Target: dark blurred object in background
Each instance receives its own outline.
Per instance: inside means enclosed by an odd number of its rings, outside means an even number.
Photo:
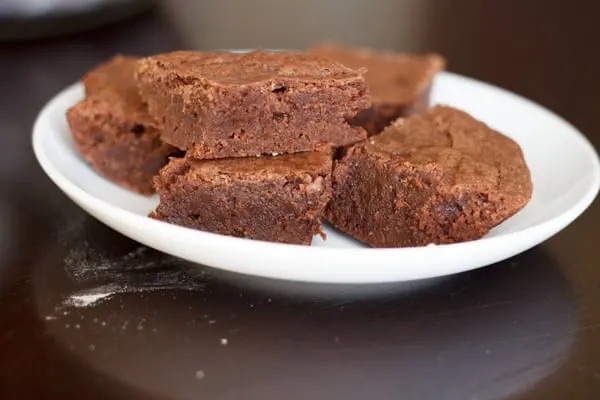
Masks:
[[[0,41],[28,40],[52,37],[93,29],[131,17],[149,9],[154,5],[154,0],[1,0],[0,5]]]

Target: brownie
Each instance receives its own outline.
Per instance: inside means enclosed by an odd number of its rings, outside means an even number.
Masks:
[[[300,52],[291,52],[209,53],[180,51],[146,58],[139,62],[137,77],[142,96],[147,100],[151,113],[161,124],[163,140],[190,153],[194,158],[205,159],[252,156],[275,153],[281,154],[317,150],[354,143],[366,137],[366,132],[360,127],[351,126],[347,121],[371,105],[362,73],[318,56]]]
[[[159,131],[148,113],[146,105],[139,95],[134,77],[137,59],[119,55],[107,61],[85,75],[83,82],[85,89],[85,98],[67,111],[67,118],[78,150],[97,172],[121,186],[145,195],[153,193],[153,178],[168,160],[168,156],[174,153],[176,149],[160,140]]]
[[[338,229],[373,247],[399,247],[462,242],[480,238],[492,228],[517,212],[528,203],[532,193],[532,182],[521,149],[515,142],[461,111],[450,107],[438,106],[422,114],[397,120],[380,134],[344,150],[342,155],[335,161],[332,178],[333,196],[326,210],[325,219]]]
[[[437,73],[445,68],[446,61],[442,56],[433,53],[424,54],[399,53],[387,51],[378,51],[357,47],[346,47],[329,43],[325,43],[309,49],[310,52],[342,63],[352,68],[366,68],[365,80],[372,98],[372,106],[358,114],[357,118],[353,122],[364,127],[370,136],[379,133],[395,119],[416,114],[425,111],[429,106],[430,94],[434,78]]]
[[[171,160],[155,179],[155,185],[161,201],[152,217],[166,222],[210,232],[266,241],[309,245],[313,235],[321,233],[320,218],[331,195],[331,180],[332,159],[330,153],[318,152],[308,152],[290,155],[223,159],[213,160],[199,160],[188,157]]]

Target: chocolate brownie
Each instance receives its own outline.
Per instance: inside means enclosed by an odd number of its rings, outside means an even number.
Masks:
[[[321,233],[320,218],[331,195],[330,177],[332,166],[331,154],[322,152],[307,152],[291,155],[205,160],[193,159],[189,157],[171,160],[160,172],[155,181],[155,186],[160,197],[159,205],[151,217],[174,224],[210,232],[267,241],[309,245],[313,235]]]
[[[370,136],[379,133],[394,120],[399,117],[412,115],[426,110],[429,106],[430,93],[435,75],[445,67],[446,62],[444,58],[437,54],[422,54],[400,53],[385,51],[376,51],[358,47],[354,48],[341,46],[330,43],[326,43],[311,48],[310,52],[342,63],[352,68],[366,68],[365,79],[372,98],[372,107],[359,113],[354,122],[364,127]]]
[[[160,140],[156,125],[147,112],[147,107],[139,95],[134,78],[136,59],[119,55],[112,58],[85,75],[83,82],[85,89],[85,98],[67,111],[67,118],[71,128],[75,142],[81,154],[97,172],[119,185],[142,194],[153,194],[152,179],[166,163],[169,155],[173,154],[176,149]]]
[[[461,242],[480,238],[492,228],[517,212],[528,203],[532,193],[532,182],[520,147],[513,141],[463,112],[453,108],[438,106],[423,114],[397,120],[380,134],[346,149],[339,159],[335,161],[332,181],[333,195],[326,211],[325,219],[338,229],[373,247],[398,247]]]
[[[194,157],[200,159],[252,156],[275,153],[281,154],[315,150],[354,143],[366,137],[366,133],[362,128],[351,126],[347,121],[355,117],[358,112],[371,106],[362,72],[354,70],[335,62],[302,52],[273,52],[255,51],[243,54],[225,53],[177,52],[150,57],[140,61],[137,76],[142,95],[147,100],[152,115],[161,122],[162,136],[165,141],[188,152]]]

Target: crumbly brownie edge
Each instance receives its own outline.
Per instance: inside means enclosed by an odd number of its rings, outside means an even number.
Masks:
[[[146,126],[143,122],[123,121],[111,114],[98,111],[91,114],[89,100],[84,100],[67,110],[67,119],[73,135],[74,141],[80,153],[94,170],[106,178],[125,188],[144,195],[150,195],[154,193],[153,184],[153,178],[167,162],[168,156],[176,153],[176,149],[160,140],[158,131],[152,126]]]
[[[226,235],[276,242],[309,245],[314,234],[322,234],[320,220],[331,194],[330,170],[319,171],[311,176],[311,180],[302,179],[301,175],[284,177],[263,182],[252,183],[237,181],[215,183],[210,181],[194,179],[188,160],[171,160],[155,179],[155,186],[160,197],[159,207],[150,216],[156,219],[190,228]]]
[[[388,180],[387,171],[370,158],[363,144],[358,144],[348,149],[335,161],[332,176],[332,198],[327,207],[325,213],[324,220],[337,229],[372,247],[389,247],[406,246],[411,241],[406,228],[409,219],[408,210],[395,207],[396,189]]]

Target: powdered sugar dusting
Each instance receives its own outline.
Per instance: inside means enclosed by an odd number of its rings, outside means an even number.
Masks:
[[[65,305],[75,307],[77,308],[86,307],[93,305],[104,299],[107,299],[114,295],[114,292],[101,292],[99,293],[92,293],[88,294],[84,293],[71,295],[64,303]]]
[[[188,264],[178,259],[152,250],[143,246],[139,246],[127,253],[114,257],[109,257],[103,252],[88,243],[84,242],[71,250],[65,259],[65,269],[70,278],[79,283],[85,283],[95,281],[107,283],[95,289],[91,289],[90,296],[106,294],[137,292],[144,292],[160,290],[198,290],[204,286],[202,269],[195,265]]]
[[[69,309],[90,308],[109,301],[120,294],[139,293],[172,290],[199,291],[205,286],[203,269],[198,266],[158,252],[140,245],[127,252],[116,253],[107,250],[113,248],[112,243],[108,246],[102,243],[89,242],[81,238],[91,236],[82,234],[86,227],[80,225],[70,232],[63,232],[61,239],[68,250],[64,260],[64,267],[67,276],[77,288],[66,295],[56,307],[53,314],[47,316],[47,320],[56,319],[58,315],[68,315]]]

